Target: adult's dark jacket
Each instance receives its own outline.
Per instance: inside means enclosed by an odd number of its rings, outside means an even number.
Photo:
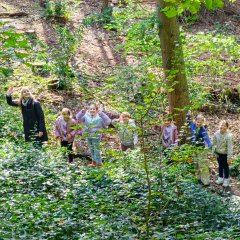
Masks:
[[[23,125],[25,137],[25,141],[27,142],[34,141],[46,142],[48,139],[47,133],[45,125],[44,114],[41,106],[39,102],[35,100],[31,99],[30,98],[26,106],[24,106],[21,102],[21,107],[23,119]],[[13,100],[11,95],[6,95],[6,99],[8,104],[15,107],[19,107],[18,102]],[[39,132],[43,132],[43,136],[39,139],[38,134]]]

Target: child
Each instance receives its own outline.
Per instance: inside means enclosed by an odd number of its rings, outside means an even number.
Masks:
[[[168,148],[172,146],[177,144],[178,140],[178,131],[176,125],[170,121],[170,120],[169,116],[164,122],[162,126],[161,127],[160,134],[160,138],[162,142],[162,146],[165,148]]]
[[[26,142],[37,142],[40,147],[44,141],[45,143],[48,139],[48,138],[45,125],[44,114],[41,105],[38,101],[36,101],[34,97],[30,91],[28,87],[24,87],[21,89],[20,96],[19,100],[12,100],[13,87],[10,87],[7,93],[6,98],[8,104],[15,107],[19,107],[21,110],[23,118],[23,124],[25,139]]]
[[[163,148],[163,153],[168,159],[168,164],[171,164],[172,161],[169,158],[168,153],[171,148],[172,147],[178,143],[178,131],[176,125],[172,122],[170,117],[168,116],[166,120],[164,122],[162,126],[160,126],[160,140],[162,144]]]
[[[91,166],[95,167],[100,167],[103,165],[102,163],[100,151],[100,141],[101,135],[100,131],[108,126],[111,122],[110,118],[105,114],[102,112],[98,112],[98,108],[96,104],[90,104],[87,112],[85,109],[84,109],[79,112],[76,116],[76,118],[78,122],[83,124],[83,134],[87,136],[88,147],[89,147],[92,160],[92,163],[88,165]]]
[[[229,125],[227,121],[221,121],[219,126],[219,130],[218,131],[214,133],[213,140],[213,150],[217,155],[218,166],[219,176],[216,182],[218,184],[223,184],[224,187],[228,187],[230,183],[229,176],[229,166],[228,161],[229,163],[232,157],[233,147],[232,137],[228,130]]]
[[[137,144],[138,140],[137,131],[135,123],[133,119],[130,119],[130,114],[127,112],[122,112],[119,119],[116,119],[112,120],[112,122],[113,126],[117,128],[120,137],[121,145],[121,149],[122,151],[126,151],[128,149],[134,149],[134,146]]]
[[[73,154],[72,150],[74,138],[76,133],[76,130],[74,130],[74,126],[76,126],[77,122],[72,118],[71,111],[67,108],[63,108],[61,114],[62,115],[58,117],[55,123],[55,136],[59,139],[61,146],[62,147],[66,147],[68,152],[68,161],[69,163],[73,163]]]
[[[206,128],[204,126],[204,118],[202,115],[198,115],[195,120],[195,123],[190,121],[190,114],[187,115],[188,119],[188,124],[190,127],[192,134],[192,144],[198,147],[197,151],[195,155],[195,160],[197,165],[198,171],[198,176],[202,183],[206,186],[210,184],[210,179],[209,164],[207,156],[207,152],[205,150],[205,143],[209,146],[207,147],[211,149],[212,145],[208,135]]]

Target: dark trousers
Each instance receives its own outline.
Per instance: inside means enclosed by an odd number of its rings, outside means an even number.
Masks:
[[[127,146],[121,143],[121,149],[122,151],[126,151],[128,149],[134,149],[134,145],[131,145]]]
[[[225,179],[228,179],[229,177],[229,166],[227,160],[227,154],[218,154],[217,152],[218,167],[219,165],[218,171],[219,169],[219,177],[223,178],[223,175]]]
[[[62,141],[61,143],[61,147],[65,147],[67,151],[68,161],[69,163],[73,162],[73,153],[72,149],[73,147],[73,143],[69,143],[68,141]]]

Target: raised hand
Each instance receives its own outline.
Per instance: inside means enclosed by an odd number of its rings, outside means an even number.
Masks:
[[[9,87],[8,92],[7,90],[7,95],[11,95],[13,91],[13,87]]]

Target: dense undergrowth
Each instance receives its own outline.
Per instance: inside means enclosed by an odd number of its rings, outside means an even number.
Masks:
[[[192,164],[184,163],[178,163],[171,167],[161,163],[157,154],[149,162],[149,168],[152,187],[150,224],[150,236],[146,237],[146,224],[145,220],[147,195],[147,186],[142,154],[137,150],[127,154],[106,158],[104,169],[92,169],[83,165],[83,160],[78,160],[75,166],[68,166],[63,155],[56,146],[46,145],[42,150],[34,148],[31,144],[24,144],[22,136],[13,136],[11,132],[19,132],[21,121],[11,120],[15,114],[13,110],[5,107],[1,109],[1,116],[0,127],[5,134],[1,133],[0,160],[0,185],[1,197],[0,201],[1,211],[0,216],[1,220],[0,233],[0,239],[149,239],[223,239],[235,239],[239,236],[240,218],[238,206],[232,203],[228,195],[220,196],[198,185],[193,173]]]
[[[83,21],[86,27],[98,23],[107,30],[114,30],[113,36],[123,35],[127,38],[124,43],[117,46],[115,50],[127,57],[131,56],[136,62],[133,66],[119,65],[98,87],[87,85],[94,79],[89,79],[83,74],[78,76],[71,62],[79,43],[76,38],[82,36],[82,25],[79,35],[65,27],[58,26],[59,39],[62,39],[61,51],[57,48],[48,54],[49,49],[39,41],[31,44],[21,35],[14,35],[13,29],[3,28],[0,36],[2,41],[11,36],[4,46],[4,68],[0,68],[1,80],[0,127],[0,222],[0,239],[127,239],[239,239],[240,219],[239,207],[232,200],[231,196],[223,191],[222,196],[217,195],[211,187],[206,189],[197,183],[191,161],[191,157],[194,150],[188,145],[177,148],[173,157],[175,163],[171,166],[167,165],[159,152],[159,143],[151,138],[149,131],[155,125],[160,123],[159,114],[165,113],[167,106],[167,91],[161,69],[160,45],[156,30],[157,22],[154,12],[130,5],[127,9],[117,8],[105,19],[103,14],[95,14]],[[75,91],[82,90],[93,95],[82,97],[88,99],[94,97],[106,103],[114,111],[127,110],[131,112],[141,129],[140,137],[145,141],[142,153],[138,150],[123,155],[110,148],[104,152],[105,163],[103,169],[91,169],[85,166],[84,160],[78,160],[75,166],[67,165],[64,155],[52,141],[41,149],[35,148],[30,144],[24,144],[21,124],[20,111],[6,106],[3,93],[10,84],[19,87],[26,84],[33,88],[35,94],[40,96],[43,91],[47,92],[48,77],[35,74],[30,71],[28,60],[33,61],[43,61],[45,70],[50,72],[50,77],[57,78],[63,84],[65,89],[72,90],[73,83]],[[192,108],[197,109],[211,101],[209,82],[218,87],[225,83],[217,81],[219,77],[224,78],[228,73],[237,72],[237,66],[233,64],[239,51],[238,39],[233,35],[226,36],[223,32],[212,31],[192,33],[182,28],[182,37],[185,42],[184,49],[187,73],[189,80]],[[52,126],[58,112],[57,103],[52,101],[52,93],[43,97],[48,130],[52,134]],[[234,166],[235,175],[239,176],[239,159]],[[146,168],[149,174],[151,193],[149,196],[149,186],[146,180]],[[14,42],[16,36],[23,41]],[[12,64],[18,60],[19,65]],[[16,47],[20,51],[13,51]],[[19,63],[26,63],[24,67]]]

